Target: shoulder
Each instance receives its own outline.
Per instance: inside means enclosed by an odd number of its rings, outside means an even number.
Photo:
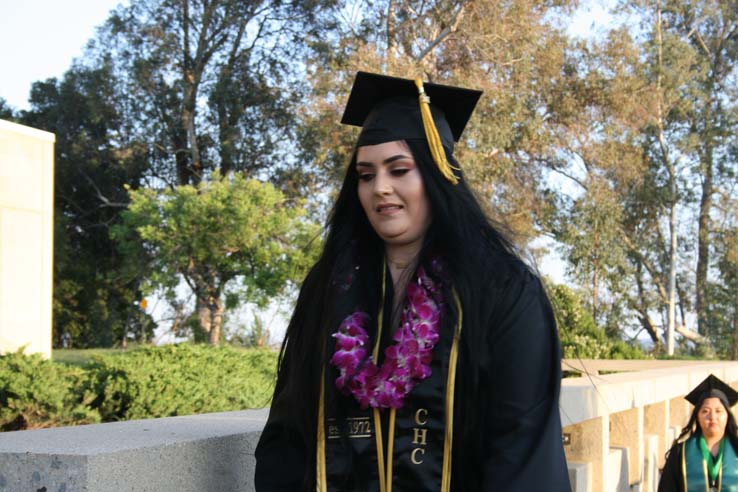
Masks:
[[[484,261],[481,269],[483,295],[487,300],[487,317],[494,318],[499,320],[511,311],[533,307],[546,312],[550,311],[550,305],[543,285],[540,279],[527,264],[520,259],[512,255],[500,253],[492,253]]]
[[[538,278],[527,264],[517,256],[505,252],[491,251],[480,261],[480,272],[484,277],[488,285],[493,288],[500,289],[526,285],[531,282],[536,282]]]

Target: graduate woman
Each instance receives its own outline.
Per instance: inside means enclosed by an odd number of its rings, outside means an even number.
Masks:
[[[735,419],[730,409],[738,400],[738,393],[714,375],[710,375],[685,398],[695,406],[687,425],[669,450],[657,492],[738,492],[738,432]]]
[[[288,491],[407,492],[423,491],[566,492],[570,490],[563,450],[559,415],[560,359],[557,333],[550,305],[538,278],[521,262],[510,243],[495,229],[483,212],[453,155],[454,141],[458,141],[481,92],[359,72],[341,122],[363,127],[328,224],[324,251],[305,279],[283,344],[276,387],[269,417],[256,451],[256,491],[261,492]]]

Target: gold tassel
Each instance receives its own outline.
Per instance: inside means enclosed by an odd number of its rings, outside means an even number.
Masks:
[[[425,93],[422,78],[416,78],[415,83],[418,89],[421,113],[425,132],[432,156],[439,170],[447,181],[455,185],[459,183],[459,179],[452,171],[460,169],[450,165],[446,157],[442,143],[436,127],[433,120],[430,108],[430,99]]]

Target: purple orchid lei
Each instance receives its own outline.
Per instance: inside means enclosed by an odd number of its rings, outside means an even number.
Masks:
[[[432,351],[439,339],[439,331],[442,307],[440,285],[429,278],[423,268],[419,267],[415,278],[408,285],[406,291],[406,303],[402,311],[400,325],[392,338],[396,343],[384,349],[384,362],[378,367],[369,353],[369,336],[364,328],[369,320],[369,314],[357,311],[345,318],[332,336],[336,339],[335,352],[330,361],[340,372],[334,384],[345,395],[353,395],[362,408],[402,408],[405,398],[418,382],[431,376]],[[431,266],[440,268],[439,261],[434,261]]]

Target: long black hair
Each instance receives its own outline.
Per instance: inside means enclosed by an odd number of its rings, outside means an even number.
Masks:
[[[682,442],[693,435],[700,436],[702,433],[698,420],[698,414],[706,398],[712,397],[707,393],[699,399],[699,404],[694,407],[687,424],[682,430],[678,437],[674,441],[672,447],[666,454],[667,457],[674,445]],[[728,438],[734,449],[738,453],[738,426],[731,410],[725,399],[718,397],[727,414],[727,420],[725,434]]]
[[[326,237],[322,254],[305,279],[281,349],[275,399],[303,442],[308,459],[305,482],[306,487],[314,484],[317,411],[321,374],[332,354],[331,335],[346,314],[356,309],[359,301],[368,312],[376,312],[380,301],[379,287],[384,269],[384,244],[372,228],[358,200],[358,179],[355,151],[326,226]],[[432,256],[443,257],[450,282],[446,294],[449,300],[451,286],[456,291],[464,311],[456,389],[457,395],[456,429],[460,429],[454,440],[454,469],[468,467],[468,473],[454,471],[455,481],[479,474],[482,443],[479,428],[481,410],[478,404],[479,373],[477,361],[482,358],[487,334],[482,312],[489,299],[481,299],[485,281],[480,272],[489,271],[490,265],[522,265],[515,248],[499,225],[491,222],[460,171],[460,182],[455,185],[448,182],[437,169],[425,139],[405,140],[420,172],[431,207],[432,221],[426,233],[418,261],[421,265]],[[449,302],[450,320],[453,327],[458,315],[453,304]],[[460,167],[448,150],[447,157],[452,165]],[[474,483],[467,483],[460,488],[474,491]]]

